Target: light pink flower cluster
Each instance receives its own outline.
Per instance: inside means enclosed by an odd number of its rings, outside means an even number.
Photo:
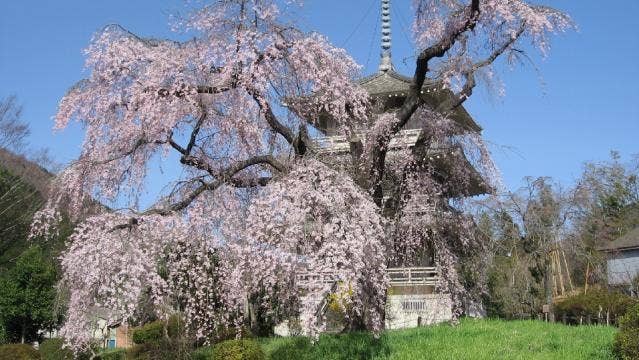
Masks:
[[[330,169],[320,162],[308,159],[302,162],[281,181],[267,187],[263,195],[254,201],[249,209],[247,221],[247,238],[269,251],[276,251],[284,262],[294,261],[296,273],[310,276],[328,274],[336,281],[347,285],[353,292],[348,300],[350,312],[346,314],[348,322],[364,321],[369,328],[378,330],[382,328],[384,297],[388,284],[385,273],[387,254],[383,221],[377,207],[365,192],[354,183],[348,174]],[[307,319],[306,327],[315,333],[325,325],[315,314],[319,312],[318,303],[306,302],[300,310],[303,319]],[[302,289],[306,298],[323,298],[330,292],[332,283],[317,282]],[[263,272],[263,278],[274,271]]]
[[[562,12],[546,6],[532,4],[524,0],[480,0],[476,24],[472,30],[464,33],[446,55],[447,59],[437,64],[438,78],[449,88],[461,87],[465,73],[477,64],[490,59],[492,53],[506,43],[509,49],[518,48],[525,51],[520,42],[525,38],[534,46],[545,57],[550,46],[549,34],[564,32],[575,27],[572,19]],[[413,0],[413,6],[416,11],[412,27],[414,38],[418,48],[426,48],[434,43],[451,36],[470,15],[470,1],[446,0]],[[489,64],[483,65],[482,71],[492,74],[492,59]],[[508,59],[513,60],[519,56],[520,52],[508,52]],[[517,42],[509,45],[510,40],[517,38]]]

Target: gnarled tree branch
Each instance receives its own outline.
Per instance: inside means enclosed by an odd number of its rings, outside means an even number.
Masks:
[[[231,179],[233,176],[243,170],[251,166],[259,164],[267,164],[279,172],[284,172],[287,168],[271,155],[265,155],[261,156],[257,156],[241,161],[239,161],[218,172],[213,182],[204,182],[203,180],[201,185],[181,200],[165,208],[160,209],[156,208],[145,211],[143,215],[157,214],[166,215],[181,210],[185,208],[204,191],[212,191],[227,183],[234,185],[238,182]]]
[[[383,197],[382,179],[384,175],[385,159],[389,143],[392,138],[408,121],[422,103],[421,92],[427,73],[429,70],[428,64],[431,59],[444,56],[462,34],[473,29],[477,22],[480,12],[479,0],[473,0],[467,10],[466,20],[436,43],[422,51],[419,55],[416,61],[416,67],[408,95],[403,104],[396,113],[397,120],[390,127],[389,131],[380,132],[372,148],[370,173],[371,185],[374,200],[378,206],[381,206]]]

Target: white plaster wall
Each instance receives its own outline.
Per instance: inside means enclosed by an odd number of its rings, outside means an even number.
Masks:
[[[608,268],[608,281],[610,285],[615,285],[630,284],[633,278],[639,274],[639,250],[629,250],[623,251],[611,255],[607,262]]]
[[[386,317],[385,326],[386,329],[397,329],[417,327],[419,323],[423,326],[452,320],[452,306],[450,296],[446,294],[419,294],[417,295],[390,295],[387,299]],[[285,321],[274,327],[274,333],[279,336],[292,336],[288,321]],[[302,326],[309,319],[303,316],[299,320]],[[308,336],[308,331],[304,328],[301,333]],[[304,299],[318,302],[319,304],[320,299]]]
[[[449,295],[443,294],[420,294],[416,295],[390,295],[387,300],[385,329],[397,329],[417,327],[421,317],[421,325],[428,325],[452,320],[451,300]]]

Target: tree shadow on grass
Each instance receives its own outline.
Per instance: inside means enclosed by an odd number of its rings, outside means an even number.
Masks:
[[[362,360],[383,357],[390,355],[390,349],[386,342],[386,337],[382,334],[379,339],[375,339],[373,335],[369,333],[350,333],[341,335],[322,335],[316,343],[312,344],[309,338],[301,337],[281,339],[269,355],[269,359],[274,360],[357,360]]]

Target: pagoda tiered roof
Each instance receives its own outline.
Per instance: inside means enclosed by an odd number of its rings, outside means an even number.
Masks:
[[[401,105],[409,92],[412,79],[398,73],[392,68],[388,70],[381,71],[358,80],[357,83],[365,89],[374,101],[391,99],[393,103]],[[448,100],[452,99],[456,96],[451,90],[444,88],[439,84],[435,82],[427,80],[422,87],[421,92],[421,97],[425,104],[435,108],[440,104]],[[468,112],[460,105],[449,117],[458,124],[464,131],[480,132],[482,129],[472,118]],[[416,125],[409,123],[407,128],[416,128]]]

